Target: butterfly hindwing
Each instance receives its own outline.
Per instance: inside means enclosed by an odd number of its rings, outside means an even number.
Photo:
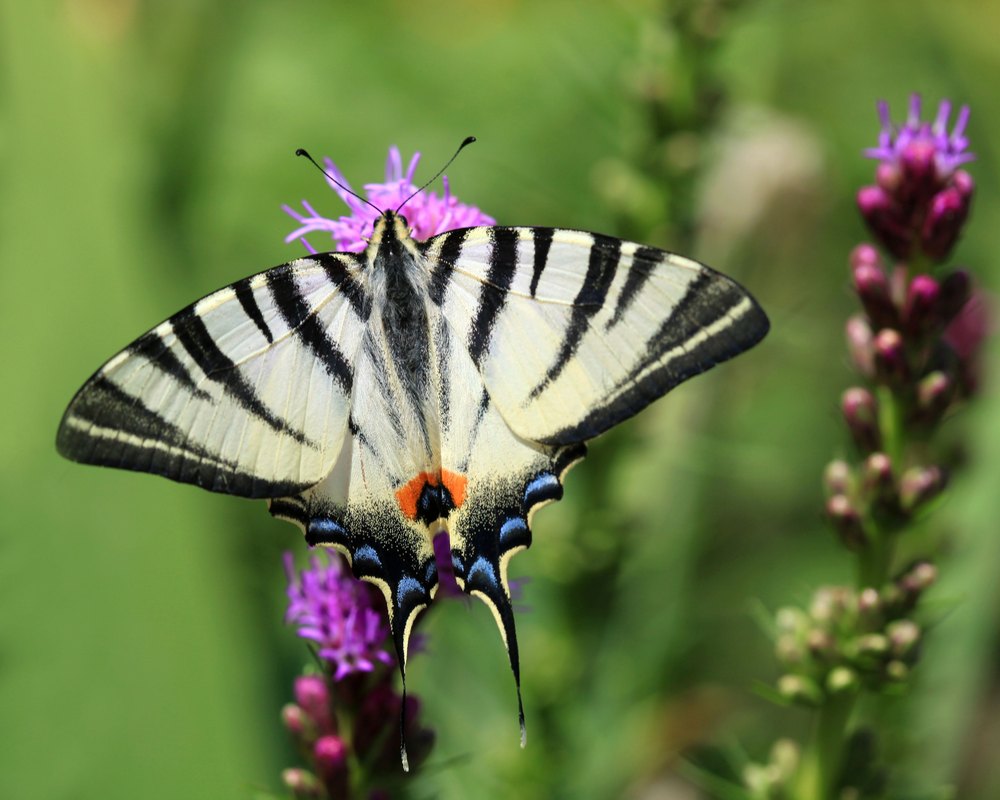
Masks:
[[[154,473],[212,490],[250,497],[280,496],[302,490],[322,480],[331,468],[346,431],[352,393],[353,367],[368,311],[362,273],[353,257],[329,254],[295,261],[240,281],[208,296],[171,317],[107,362],[78,392],[64,414],[57,439],[58,450],[72,460]]]

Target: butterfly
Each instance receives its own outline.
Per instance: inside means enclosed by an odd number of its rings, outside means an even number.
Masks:
[[[364,252],[312,254],[235,282],[171,316],[110,359],[79,390],[63,416],[56,441],[60,454],[79,462],[152,473],[217,492],[268,501],[270,514],[301,526],[308,544],[331,546],[347,556],[355,576],[375,584],[384,595],[405,692],[407,645],[414,621],[439,586],[434,537],[447,534],[455,581],[489,607],[500,629],[515,680],[523,745],[524,727],[517,644],[507,576],[510,557],[531,545],[531,518],[536,509],[562,497],[565,472],[586,454],[586,442],[643,409],[678,384],[750,348],[768,332],[768,319],[756,301],[738,283],[688,258],[609,236],[558,228],[490,226],[453,230],[416,242],[400,209],[381,212]]]

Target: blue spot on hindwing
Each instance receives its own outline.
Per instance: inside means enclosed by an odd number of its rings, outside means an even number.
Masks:
[[[376,571],[380,571],[382,566],[382,562],[374,548],[369,545],[363,545],[354,552],[352,560],[352,564],[356,572],[366,574]]]
[[[501,525],[499,532],[499,543],[503,549],[508,549],[511,547],[527,543],[516,540],[529,532],[526,519],[518,516],[509,518]]]
[[[491,587],[496,588],[498,583],[496,574],[492,564],[491,564],[483,557],[479,557],[473,564],[468,573],[468,582],[474,586],[477,580],[481,578],[484,582],[488,583]]]
[[[415,578],[408,576],[404,576],[399,581],[396,588],[396,604],[401,609],[410,608],[426,600],[426,591],[423,585]]]
[[[307,531],[307,542],[311,545],[322,543],[343,543],[346,536],[345,530],[339,523],[332,519],[327,517],[317,517],[309,520]]]
[[[537,504],[545,501],[562,499],[562,488],[557,477],[550,472],[545,471],[538,474],[525,486],[523,501],[526,510]]]

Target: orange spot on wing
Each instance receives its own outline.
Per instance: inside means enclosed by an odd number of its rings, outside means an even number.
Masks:
[[[405,516],[412,520],[416,520],[418,512],[417,506],[425,485],[437,486],[442,483],[450,494],[455,508],[461,507],[464,502],[466,493],[467,479],[464,475],[446,470],[442,470],[441,476],[426,472],[421,473],[396,490],[395,495],[400,508]]]
[[[424,486],[429,482],[436,485],[436,478],[429,473],[422,472],[395,491],[396,497],[403,514],[411,520],[415,520],[417,516],[417,505]]]
[[[456,509],[461,507],[464,503],[467,483],[467,478],[463,475],[446,470],[442,470],[442,482],[444,486],[449,492]]]

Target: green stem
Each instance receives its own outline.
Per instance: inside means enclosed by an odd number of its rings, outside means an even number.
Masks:
[[[855,694],[846,692],[840,695],[828,696],[818,711],[810,744],[803,756],[802,765],[799,772],[796,796],[802,800],[831,800],[835,797],[836,783],[841,765],[848,723],[855,703]]]

